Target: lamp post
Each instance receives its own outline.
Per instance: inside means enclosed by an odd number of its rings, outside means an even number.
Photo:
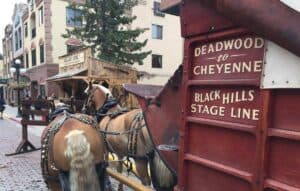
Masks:
[[[21,108],[20,101],[20,86],[19,88],[20,82],[20,75],[21,63],[20,59],[16,59],[13,65],[12,66],[11,71],[14,71],[15,68],[17,80],[18,89],[17,87],[17,96],[18,108],[18,112],[16,117],[21,117],[21,113],[20,106]]]

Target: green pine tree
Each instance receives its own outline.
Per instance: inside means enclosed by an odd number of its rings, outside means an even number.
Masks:
[[[137,0],[86,0],[85,4],[79,5],[72,5],[72,7],[81,11],[82,17],[76,17],[75,20],[79,20],[83,17],[86,23],[81,27],[75,27],[69,31],[67,28],[67,33],[62,36],[66,38],[74,37],[81,40],[84,44],[85,47],[91,47],[95,57],[117,64],[135,64],[133,63],[143,64],[143,61],[152,51],[142,52],[141,49],[147,44],[147,40],[140,42],[136,39],[147,29],[143,28],[132,29],[128,27],[136,18],[135,16],[131,16],[126,13],[138,3]]]

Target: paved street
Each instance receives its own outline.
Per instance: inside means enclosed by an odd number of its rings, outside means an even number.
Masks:
[[[17,112],[17,108],[13,107],[7,106],[4,115],[4,119],[0,121],[0,191],[46,191],[47,189],[45,184],[41,175],[40,164],[40,150],[24,154],[17,155],[13,156],[5,156],[5,154],[12,153],[14,152],[21,140],[21,133],[22,131],[20,123],[21,118],[15,117]],[[44,126],[29,126],[28,130],[29,134],[29,139],[36,147],[40,147],[40,137]],[[114,190],[118,185],[114,179],[111,179]],[[124,191],[132,191],[128,187],[124,186]],[[136,178],[131,175],[131,178],[137,179]]]
[[[40,153],[39,151],[18,155],[7,157],[5,154],[14,152],[17,146],[21,140],[21,127],[16,121],[20,119],[14,117],[16,114],[16,109],[8,106],[4,116],[5,116],[3,120],[0,120],[0,186],[0,191],[40,191],[47,190],[42,178],[40,171]],[[29,127],[29,139],[36,147],[40,146],[39,136],[41,131],[42,131],[42,127]]]

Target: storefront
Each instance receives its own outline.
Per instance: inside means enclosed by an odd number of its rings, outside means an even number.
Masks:
[[[137,104],[134,98],[125,93],[125,91],[121,88],[123,83],[137,83],[137,71],[129,66],[121,65],[117,65],[109,63],[93,58],[90,49],[86,48],[84,49],[78,50],[66,55],[64,55],[59,58],[59,73],[56,75],[48,78],[47,83],[55,82],[58,87],[58,94],[55,94],[60,98],[68,98],[72,97],[76,99],[81,100],[85,99],[84,91],[87,87],[89,82],[103,84],[110,88],[115,97],[119,99],[124,106],[135,107]]]
[[[58,65],[56,64],[43,64],[35,67],[33,67],[26,71],[26,75],[30,78],[30,90],[29,94],[32,98],[36,98],[39,94],[40,95],[44,97],[52,95],[53,93],[56,94],[58,93],[57,89],[58,89],[57,85],[54,83],[49,83],[46,81],[48,77],[55,76],[58,72]]]
[[[18,84],[16,79],[14,78],[12,78],[8,79],[6,86],[3,87],[4,98],[5,98],[7,104],[13,105],[17,105],[18,102],[17,91],[20,91],[20,100],[25,99],[23,98],[27,95],[30,95],[30,80],[27,76],[23,75],[20,75],[20,83]]]

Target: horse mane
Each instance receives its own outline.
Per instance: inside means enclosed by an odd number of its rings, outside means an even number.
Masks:
[[[103,92],[110,97],[114,97],[113,96],[110,90],[107,88],[99,84],[93,84],[92,87],[94,88],[98,88]],[[84,91],[87,95],[88,93],[89,87],[87,87]]]
[[[93,87],[99,88],[100,90],[110,97],[114,97],[113,96],[110,90],[107,88],[99,84],[93,84]]]

